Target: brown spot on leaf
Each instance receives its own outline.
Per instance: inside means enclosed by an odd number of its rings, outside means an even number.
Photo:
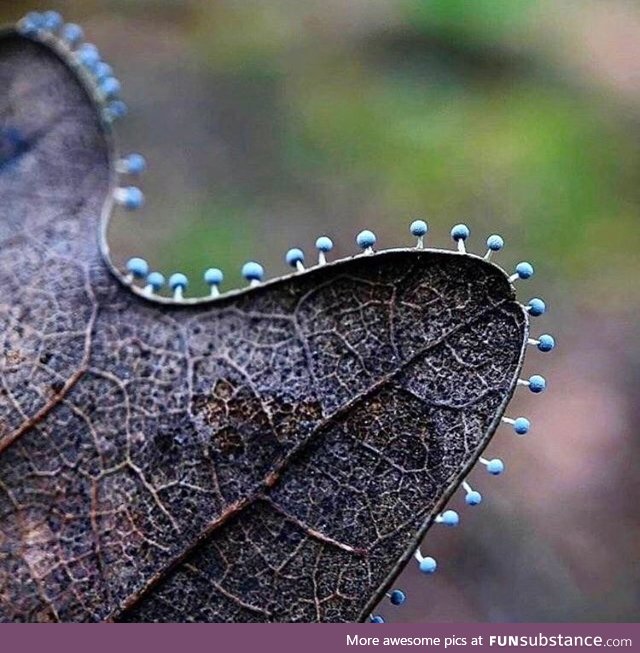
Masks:
[[[7,367],[16,367],[22,363],[27,359],[22,352],[18,350],[8,350],[5,355],[5,363]]]

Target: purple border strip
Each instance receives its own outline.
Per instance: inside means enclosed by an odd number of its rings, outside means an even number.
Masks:
[[[0,633],[3,649],[12,653],[38,651],[63,651],[67,653],[126,653],[130,651],[151,651],[155,653],[190,653],[228,651],[241,653],[266,650],[281,653],[325,653],[385,650],[408,651],[508,651],[519,650],[534,651],[553,650],[582,651],[598,648],[621,649],[640,652],[640,623],[492,624],[426,624],[28,624],[3,624]],[[566,638],[582,638],[572,642]]]

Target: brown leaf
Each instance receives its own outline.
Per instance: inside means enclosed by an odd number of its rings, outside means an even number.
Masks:
[[[0,115],[0,317],[3,339],[0,378],[0,614],[3,620],[346,621],[365,619],[490,439],[514,389],[528,332],[528,319],[503,271],[478,257],[434,250],[393,250],[332,263],[209,302],[177,306],[150,301],[125,289],[101,254],[98,239],[103,213],[108,217],[115,181],[113,140],[88,78],[81,78],[53,41],[45,44],[10,31],[0,37],[0,86],[4,91]]]

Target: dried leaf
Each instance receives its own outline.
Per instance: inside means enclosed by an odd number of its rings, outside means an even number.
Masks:
[[[115,181],[113,139],[90,88],[54,47],[8,31],[0,39],[0,264],[2,349],[0,363],[0,616],[3,620],[342,621],[365,620],[493,434],[516,384],[528,330],[527,317],[503,271],[478,257],[434,250],[393,250],[333,263],[202,304],[177,306],[149,301],[124,288],[104,259],[102,215],[109,216]]]

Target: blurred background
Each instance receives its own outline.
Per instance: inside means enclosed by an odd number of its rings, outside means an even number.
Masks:
[[[376,231],[380,248],[409,244],[408,224],[419,216],[430,224],[429,245],[448,247],[451,224],[463,221],[471,227],[470,250],[482,253],[489,233],[502,233],[507,245],[497,260],[509,270],[522,259],[533,262],[537,276],[519,286],[521,300],[541,295],[551,310],[533,323],[533,334],[550,332],[559,345],[551,355],[530,351],[524,373],[543,372],[550,384],[542,397],[519,391],[508,412],[532,419],[532,433],[520,439],[505,425],[499,429],[488,453],[505,459],[507,472],[496,479],[477,469],[471,480],[485,498],[478,508],[465,508],[462,495],[452,504],[463,517],[459,528],[433,527],[422,549],[439,560],[438,574],[425,578],[412,563],[396,582],[410,597],[402,609],[384,603],[378,611],[391,621],[637,621],[640,610],[639,350],[640,196],[640,3],[621,0],[277,0],[264,1],[90,0],[43,3],[0,0],[0,21],[13,21],[29,10],[55,8],[82,25],[122,80],[131,114],[117,127],[122,150],[144,152],[150,168],[142,183],[148,202],[141,213],[115,216],[110,236],[117,262],[141,254],[165,274],[179,269],[190,276],[193,294],[205,294],[202,271],[211,264],[225,269],[227,288],[240,285],[239,266],[248,259],[261,260],[270,276],[286,272],[283,255],[290,246],[301,246],[312,258],[314,238],[326,232],[336,241],[335,257],[355,252],[354,234],[366,227]]]

